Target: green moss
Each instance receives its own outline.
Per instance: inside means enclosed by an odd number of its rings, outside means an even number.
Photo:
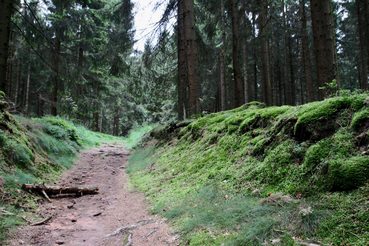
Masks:
[[[28,194],[20,191],[21,184],[28,183],[45,183],[54,182],[65,169],[71,167],[79,150],[84,147],[91,146],[105,142],[112,141],[119,141],[123,143],[123,139],[92,132],[80,126],[76,127],[73,123],[60,118],[47,117],[39,119],[29,119],[21,117],[14,117],[0,108],[0,176],[4,183],[2,197],[7,199],[3,201],[0,200],[1,207],[6,206],[14,214],[10,217],[5,215],[0,215],[0,242],[3,240],[8,230],[19,224],[21,215],[23,212],[20,208],[26,203],[28,208],[30,205],[35,203],[35,198]]]
[[[355,242],[349,245],[364,245],[361,237],[369,239],[365,228],[369,217],[361,199],[369,195],[358,191],[368,185],[368,162],[364,155],[367,151],[364,146],[358,146],[357,141],[358,134],[356,125],[361,125],[367,118],[365,104],[367,94],[337,97],[296,107],[267,107],[258,103],[252,103],[233,110],[208,115],[195,120],[178,134],[146,155],[144,150],[137,152],[138,160],[131,160],[133,169],[129,172],[135,185],[147,194],[153,205],[153,211],[169,218],[183,235],[184,244],[192,245],[260,245],[276,238],[281,239],[281,245],[298,245],[293,238],[310,239],[339,246],[343,242]],[[307,198],[294,200],[292,204],[276,206],[263,206],[260,202],[260,196],[278,193]],[[359,203],[360,212],[345,206],[341,208],[339,202],[333,202],[329,194],[340,194],[341,200],[355,208],[353,200]],[[355,235],[348,234],[351,222]],[[350,193],[336,193],[342,191],[350,191]],[[256,195],[250,195],[253,190]]]
[[[283,142],[277,146],[273,149],[269,151],[259,170],[260,172],[259,177],[262,178],[263,182],[272,185],[280,185],[287,179],[291,176],[291,172],[293,172],[296,165],[294,162],[294,142],[289,140],[284,142]]]
[[[74,124],[61,118],[57,117],[46,117],[42,118],[41,122],[46,123],[50,123],[48,124],[44,124],[45,130],[45,131],[56,138],[61,139],[68,139],[77,143],[80,143],[80,139],[77,132],[77,129]]]
[[[358,130],[365,122],[368,122],[369,118],[369,108],[365,108],[360,111],[356,113],[355,113],[354,117],[353,117],[351,122],[351,126],[354,130]]]
[[[332,118],[340,110],[346,108],[350,106],[350,101],[346,98],[331,98],[321,102],[315,102],[301,107],[297,112],[298,120],[295,126],[295,134],[300,131],[300,129],[308,126],[309,124],[321,121],[322,120],[328,120]]]
[[[348,159],[332,160],[330,163],[329,168],[328,175],[332,183],[332,189],[335,190],[345,191],[355,189],[361,186],[366,183],[369,179],[369,158],[365,156],[355,156]]]

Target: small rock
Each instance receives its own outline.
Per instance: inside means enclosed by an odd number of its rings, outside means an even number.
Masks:
[[[294,201],[294,200],[291,196],[282,194],[283,193],[276,193],[274,194],[268,194],[270,195],[266,198],[261,200],[261,204],[273,204],[290,203]]]
[[[313,213],[313,210],[311,206],[301,206],[300,209],[299,214],[304,217],[305,217]]]
[[[103,213],[101,212],[99,212],[97,213],[96,213],[92,216],[95,217],[99,216]]]
[[[278,244],[281,242],[281,239],[277,238],[279,239],[275,239],[271,240],[271,242],[273,245]]]
[[[262,192],[258,189],[254,189],[252,192],[253,195],[260,195],[261,193]]]
[[[57,246],[58,245],[62,245],[66,243],[63,241],[56,241]]]
[[[3,190],[4,185],[4,181],[2,177],[0,177],[0,190]]]
[[[76,219],[72,219],[72,220],[70,221],[74,223],[78,221]]]

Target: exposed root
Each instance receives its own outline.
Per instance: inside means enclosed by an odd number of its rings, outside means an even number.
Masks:
[[[106,237],[110,237],[119,235],[120,234],[125,233],[137,228],[138,227],[153,223],[154,223],[154,220],[150,219],[151,220],[144,220],[140,221],[136,224],[131,225],[119,228],[115,231],[112,233],[107,235]]]

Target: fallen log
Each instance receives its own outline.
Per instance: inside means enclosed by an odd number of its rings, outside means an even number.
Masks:
[[[99,191],[97,187],[68,187],[52,186],[28,184],[22,184],[22,189],[26,191],[36,193],[45,197],[48,199],[48,197],[57,197],[65,195],[71,196],[69,195],[79,196],[90,195],[94,195],[99,193]]]

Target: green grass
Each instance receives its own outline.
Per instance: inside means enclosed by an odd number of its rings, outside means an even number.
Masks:
[[[133,184],[146,193],[153,206],[153,212],[162,214],[171,220],[182,235],[184,244],[195,245],[259,245],[274,239],[281,240],[280,245],[295,245],[293,237],[307,240],[312,239],[323,243],[337,245],[360,245],[369,239],[367,224],[369,217],[366,200],[368,183],[369,179],[369,163],[365,153],[367,146],[358,146],[357,137],[367,134],[365,123],[367,119],[366,93],[352,96],[343,96],[295,107],[267,107],[258,103],[252,103],[234,110],[208,115],[195,120],[189,125],[181,129],[173,139],[161,140],[154,150],[150,148],[138,149],[131,158],[128,170],[132,178]],[[279,192],[303,198],[292,204],[277,206],[260,205],[260,199]],[[156,134],[164,137],[166,128],[161,127],[161,132]],[[304,207],[309,207],[307,216],[303,216]],[[260,196],[250,195],[255,191]]]
[[[29,211],[36,208],[36,198],[20,191],[21,184],[28,183],[46,183],[56,181],[61,173],[72,166],[76,158],[79,151],[86,148],[97,146],[103,143],[110,143],[114,142],[124,144],[126,140],[122,138],[115,137],[104,134],[92,132],[81,126],[76,125],[69,121],[58,117],[49,117],[29,119],[22,117],[13,117],[4,110],[0,110],[1,127],[0,134],[0,177],[4,182],[4,186],[1,195],[0,207],[5,207],[5,210],[15,214],[11,216],[7,215],[0,215],[0,242],[5,239],[6,232],[23,222],[20,217],[25,211],[21,207],[27,206]],[[132,145],[137,141],[138,135],[134,134],[135,137],[131,139]]]
[[[131,130],[128,135],[129,136],[125,137],[124,142],[125,147],[129,149],[132,149],[138,145],[144,136],[148,133],[153,129],[154,129],[155,125],[146,125],[138,127],[137,127]]]

